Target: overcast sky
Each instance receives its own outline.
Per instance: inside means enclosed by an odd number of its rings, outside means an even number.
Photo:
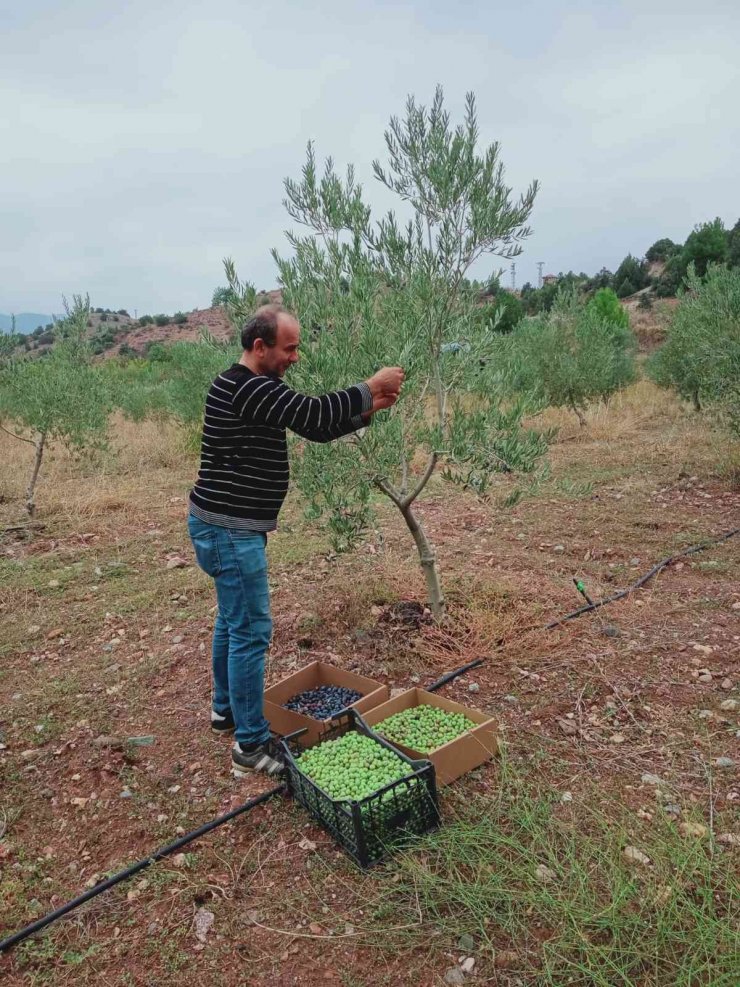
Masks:
[[[270,247],[282,248],[289,219],[282,205],[284,176],[298,177],[309,138],[315,140],[318,156],[354,164],[371,203],[388,204],[371,172],[372,158],[384,156],[383,134],[390,115],[402,114],[407,93],[428,104],[440,82],[455,122],[460,118],[466,90],[477,95],[482,142],[499,139],[508,182],[518,194],[536,176],[542,185],[531,219],[534,232],[517,264],[517,282],[536,281],[538,260],[546,271],[613,269],[627,252],[640,253],[662,235],[682,241],[695,223],[719,216],[730,226],[740,217],[740,4],[735,0],[523,0],[518,4],[496,0],[317,1],[308,6],[281,2],[156,0],[101,3],[97,0],[26,0],[0,8],[0,312],[59,312],[62,293],[89,292],[94,305],[148,313],[208,306],[214,288],[223,282],[222,257],[233,256],[240,274],[261,289],[277,283]]]

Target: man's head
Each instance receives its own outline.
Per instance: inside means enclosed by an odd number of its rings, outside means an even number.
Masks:
[[[299,360],[300,327],[296,318],[278,304],[271,304],[260,307],[242,330],[241,341],[251,368],[259,374],[282,377],[290,366]]]

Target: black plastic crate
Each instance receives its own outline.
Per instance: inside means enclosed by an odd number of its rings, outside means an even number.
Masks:
[[[408,776],[391,783],[359,801],[333,799],[299,768],[296,759],[304,749],[295,741],[298,735],[294,734],[280,740],[285,762],[285,776],[289,792],[334,838],[350,857],[362,868],[374,864],[410,837],[419,836],[437,827],[440,821],[434,765],[428,761],[409,758],[371,730],[354,710],[348,709],[338,715],[321,735],[319,743],[335,738],[351,730],[362,733],[392,752],[409,765]]]

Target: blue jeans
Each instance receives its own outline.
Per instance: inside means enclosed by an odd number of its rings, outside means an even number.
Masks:
[[[187,523],[199,567],[215,580],[218,609],[214,627],[212,653],[213,683],[213,709],[219,716],[232,715],[236,725],[235,738],[240,744],[261,743],[269,738],[271,732],[263,711],[265,657],[272,633],[266,554],[266,535],[260,532],[239,530],[206,523],[191,514]]]

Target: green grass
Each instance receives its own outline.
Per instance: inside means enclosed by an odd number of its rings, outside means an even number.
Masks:
[[[528,985],[600,987],[690,987],[701,984],[729,987],[737,983],[737,925],[740,914],[737,873],[730,855],[706,839],[685,839],[668,820],[646,827],[615,803],[593,797],[562,805],[557,793],[543,793],[535,783],[503,765],[498,794],[493,798],[458,799],[453,819],[401,860],[401,881],[388,891],[382,915],[390,927],[423,915],[420,940],[437,933],[439,947],[454,950],[462,932],[474,936],[480,971],[494,967],[497,951],[513,953],[506,965]],[[649,856],[650,866],[628,864],[622,853],[631,844]],[[556,875],[544,883],[535,871],[542,864]],[[406,931],[402,945],[409,947],[417,933]]]

